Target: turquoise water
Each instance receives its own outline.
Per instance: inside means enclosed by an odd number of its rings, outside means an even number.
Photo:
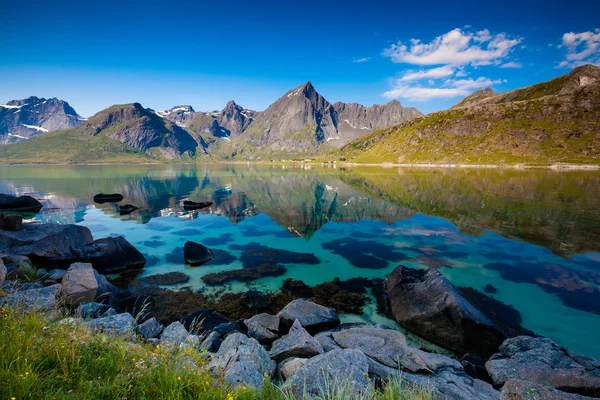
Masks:
[[[30,166],[0,167],[0,192],[16,194],[32,193],[41,198],[45,209],[34,220],[81,224],[90,228],[95,238],[122,234],[150,260],[140,276],[176,271],[187,273],[191,281],[183,285],[206,291],[278,290],[288,276],[312,286],[336,278],[383,278],[399,264],[415,268],[435,267],[456,285],[484,292],[487,284],[497,289],[490,296],[520,311],[523,327],[550,338],[576,352],[600,358],[600,342],[595,339],[600,327],[600,190],[600,174],[593,172],[422,170],[364,168],[345,170],[296,168],[292,166],[163,166]],[[249,245],[313,254],[319,261],[315,264],[283,263],[287,270],[284,275],[209,287],[200,278],[209,273],[243,268],[242,256]],[[231,254],[227,264],[192,267],[184,265],[176,252],[188,239]],[[124,194],[124,202],[138,206],[140,211],[120,217],[114,204],[94,204],[91,197],[99,192]],[[391,323],[370,302],[362,315],[344,315],[344,319]],[[214,205],[199,212],[185,212],[179,203],[188,198],[195,201],[214,201]]]

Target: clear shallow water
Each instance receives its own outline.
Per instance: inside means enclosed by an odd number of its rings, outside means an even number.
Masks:
[[[523,326],[580,353],[600,358],[600,288],[600,174],[596,172],[511,171],[450,169],[446,170],[362,168],[350,169],[306,169],[289,166],[257,166],[235,165],[211,166],[22,166],[0,167],[0,193],[35,194],[46,206],[35,220],[80,224],[90,228],[95,238],[121,234],[145,254],[149,261],[141,276],[177,271],[190,275],[193,289],[244,291],[250,288],[277,291],[286,277],[300,279],[311,286],[337,278],[383,278],[399,264],[415,268],[436,267],[456,285],[482,291],[491,284],[497,291],[488,295],[520,311]],[[200,278],[207,273],[243,268],[242,255],[250,245],[314,254],[319,261],[315,264],[286,263],[287,272],[282,276],[261,278],[251,282],[234,282],[208,288]],[[227,264],[185,267],[178,252],[187,239],[229,252],[232,257]],[[125,203],[136,205],[140,210],[128,216],[119,216],[115,206],[94,204],[91,198],[98,192],[123,194]],[[345,315],[344,319],[391,323],[377,312],[374,302],[366,306],[364,315]],[[212,200],[215,205],[199,212],[186,213],[179,205],[184,198],[196,201]]]

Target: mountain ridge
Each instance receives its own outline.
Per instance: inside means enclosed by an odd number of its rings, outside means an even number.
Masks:
[[[40,134],[57,130],[73,128],[81,124],[85,119],[78,115],[76,111],[70,106],[68,102],[55,98],[39,98],[35,96],[31,96],[27,98],[19,100],[12,100],[4,104],[0,105],[0,145],[4,145],[28,139]]]
[[[568,74],[557,77],[549,81],[497,94],[489,89],[473,93],[448,110],[432,113],[360,138],[345,146],[334,155],[341,159],[358,163],[424,164],[553,164],[557,163],[600,164],[600,68],[591,65],[576,68]]]

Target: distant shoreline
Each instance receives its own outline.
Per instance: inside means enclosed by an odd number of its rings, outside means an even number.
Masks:
[[[287,161],[208,161],[195,163],[185,162],[158,162],[136,163],[4,163],[0,162],[0,166],[80,166],[84,165],[93,166],[118,165],[195,165],[218,164],[230,164],[237,165],[242,164],[247,165],[251,164],[256,165],[300,165],[323,166],[362,167],[401,168],[462,168],[485,169],[549,169],[557,171],[572,170],[586,170],[595,171],[600,170],[600,164],[570,164],[566,163],[544,164],[473,164],[451,163],[438,164],[434,163],[364,163],[341,162],[333,163],[328,162],[308,161],[301,162]]]

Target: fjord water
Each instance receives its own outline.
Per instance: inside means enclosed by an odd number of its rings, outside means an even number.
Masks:
[[[0,166],[0,193],[35,195],[45,206],[32,222],[76,223],[89,227],[96,238],[122,234],[149,259],[142,275],[181,271],[192,277],[184,286],[206,291],[278,290],[286,277],[300,279],[311,286],[327,281],[360,277],[382,279],[399,264],[415,268],[435,267],[458,287],[470,287],[518,310],[525,328],[552,339],[574,351],[600,358],[600,258],[600,173],[587,171],[516,170],[490,169],[320,168],[298,165],[146,165],[140,166],[118,165],[110,166]],[[278,277],[265,277],[249,282],[231,282],[221,286],[207,287],[200,278],[207,273],[244,268],[240,258],[244,250],[259,246],[314,254],[319,263],[297,264],[286,262],[287,273]],[[188,239],[231,254],[221,263],[196,267],[184,266],[181,249]],[[134,204],[140,210],[121,217],[115,204],[93,204],[92,197],[99,192],[124,194],[123,204]],[[363,315],[344,315],[344,319],[392,323],[377,313],[374,302],[365,307]],[[180,203],[185,199],[214,202],[212,207],[196,212],[185,212]]]

